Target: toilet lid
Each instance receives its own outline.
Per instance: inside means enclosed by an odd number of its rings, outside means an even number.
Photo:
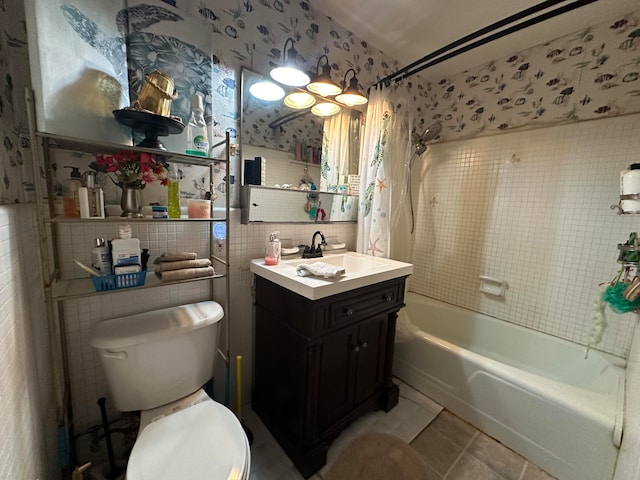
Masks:
[[[205,401],[150,423],[140,434],[133,448],[127,467],[127,480],[196,479],[237,479],[244,478],[247,460],[247,442],[245,434],[236,416],[224,406],[213,401]]]

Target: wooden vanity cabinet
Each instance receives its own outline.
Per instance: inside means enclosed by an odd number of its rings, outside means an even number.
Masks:
[[[330,444],[346,427],[363,414],[378,409],[388,411],[398,403],[398,388],[392,381],[392,364],[397,312],[403,305],[405,276],[317,300],[309,299],[256,275],[255,322],[254,386],[252,401],[253,408],[306,479],[326,464],[326,454]]]

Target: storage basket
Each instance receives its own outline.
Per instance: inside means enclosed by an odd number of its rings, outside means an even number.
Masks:
[[[121,274],[104,276],[95,276],[91,277],[96,291],[105,291],[140,286],[144,285],[147,271],[138,272]]]

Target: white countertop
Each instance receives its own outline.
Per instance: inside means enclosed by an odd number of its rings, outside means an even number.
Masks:
[[[253,273],[305,297],[314,300],[345,292],[388,280],[409,275],[414,271],[412,264],[379,257],[375,257],[354,252],[347,252],[339,254],[327,254],[322,257],[307,259],[299,258],[281,261],[278,265],[271,266],[265,265],[264,258],[251,260],[250,269]],[[311,264],[317,262],[322,262],[345,267],[345,274],[338,279],[311,276],[303,277],[296,274],[296,267],[301,264]]]

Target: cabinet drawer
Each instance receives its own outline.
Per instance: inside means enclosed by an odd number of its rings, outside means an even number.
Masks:
[[[334,302],[330,305],[330,321],[329,327],[333,327],[345,324],[375,314],[380,313],[386,310],[392,310],[397,309],[398,305],[402,303],[402,299],[399,293],[399,284],[393,284],[371,291]]]

